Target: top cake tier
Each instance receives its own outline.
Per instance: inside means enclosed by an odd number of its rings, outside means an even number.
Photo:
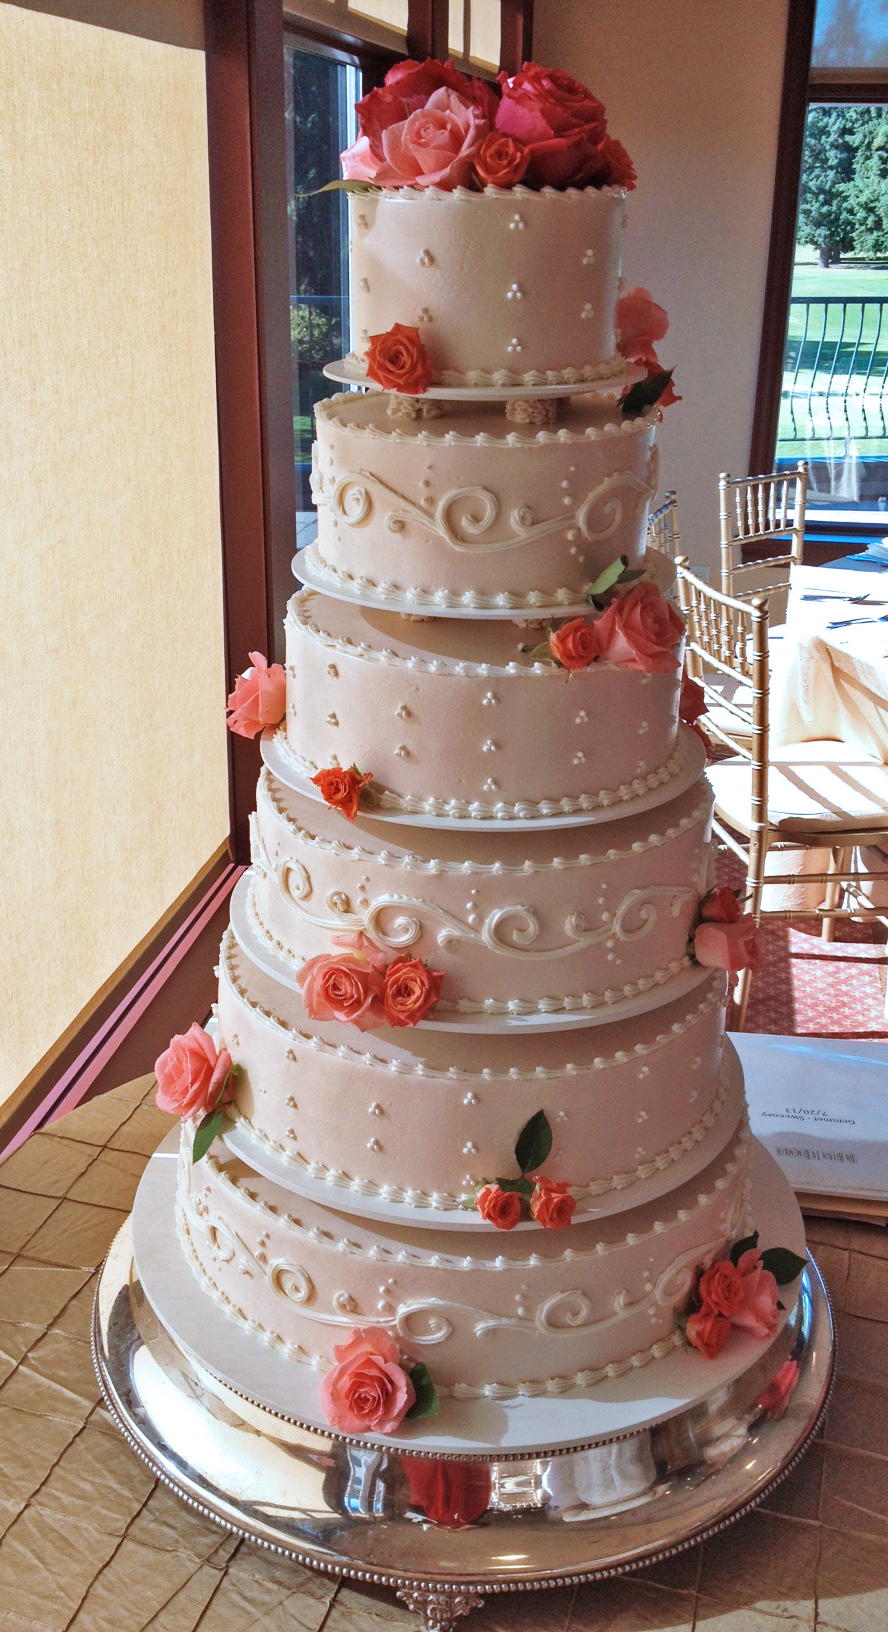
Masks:
[[[482,191],[393,188],[350,196],[353,350],[363,363],[370,338],[390,330],[397,323],[416,328],[432,361],[432,384],[448,387],[534,387],[596,382],[622,373],[626,362],[617,354],[614,317],[620,275],[625,193],[616,187],[532,191],[520,185],[509,190],[487,187]]]

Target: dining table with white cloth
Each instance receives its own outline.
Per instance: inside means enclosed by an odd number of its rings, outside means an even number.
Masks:
[[[843,742],[888,763],[888,569],[848,570],[801,565],[792,567],[785,628],[773,648],[771,688],[770,739],[772,750],[791,744],[824,739]]]

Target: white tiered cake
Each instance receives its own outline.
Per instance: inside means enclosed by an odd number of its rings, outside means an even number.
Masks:
[[[586,1393],[602,1379],[654,1364],[683,1346],[701,1272],[764,1220],[749,1217],[749,1140],[740,1067],[724,1036],[725,973],[693,958],[702,900],[711,901],[710,798],[700,737],[680,720],[680,625],[654,580],[668,585],[668,564],[645,555],[646,513],[656,485],[656,394],[630,407],[625,393],[652,365],[629,370],[616,325],[625,190],[607,182],[471,187],[386,184],[351,199],[356,350],[333,374],[372,386],[401,368],[401,393],[338,394],[319,406],[314,478],[320,529],[287,617],[286,716],[264,735],[251,871],[239,887],[221,956],[217,1046],[234,1061],[233,1100],[221,1137],[192,1163],[193,1121],[183,1131],[178,1204],[179,1239],[199,1285],[250,1335],[315,1380],[316,1422],[360,1432],[358,1417],[332,1413],[321,1389],[353,1341],[408,1374],[421,1359],[439,1396],[458,1400]],[[697,1343],[702,1374],[726,1331]],[[366,1415],[367,1432],[391,1429],[385,1412]],[[458,95],[452,71],[437,95]]]

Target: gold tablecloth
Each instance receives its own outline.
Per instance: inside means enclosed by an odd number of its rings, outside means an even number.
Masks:
[[[388,1593],[316,1575],[226,1533],[188,1508],[153,1477],[120,1437],[100,1400],[89,1349],[91,1305],[97,1266],[130,1207],[145,1160],[171,1124],[153,1105],[153,1082],[145,1077],[73,1112],[0,1164],[0,1632],[299,1632],[417,1632],[419,1621]],[[882,1227],[811,1220],[809,1236],[837,1309],[839,1382],[824,1436],[764,1507],[718,1537],[675,1558],[608,1583],[493,1597],[464,1624],[469,1632],[644,1632],[886,1632],[888,1617],[888,1234]]]

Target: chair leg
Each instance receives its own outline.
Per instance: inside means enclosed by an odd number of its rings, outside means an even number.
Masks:
[[[732,998],[731,1009],[731,1029],[739,1032],[745,1030],[746,1014],[748,1005],[751,982],[751,971],[748,967],[739,974]]]
[[[760,917],[767,851],[767,837],[760,837],[756,842],[751,842],[748,857],[746,887],[747,893],[746,910],[758,921]],[[734,991],[730,1010],[731,1028],[737,1031],[744,1031],[752,976],[752,971],[747,967],[740,972]]]
[[[833,849],[830,854],[830,859],[828,871],[832,873],[847,871],[850,865],[850,851],[846,849],[837,850]],[[839,906],[845,888],[840,882],[830,881],[825,888],[824,905],[827,909],[833,909]],[[823,943],[830,943],[834,941],[836,921],[834,917],[825,917],[822,924],[821,937]]]

